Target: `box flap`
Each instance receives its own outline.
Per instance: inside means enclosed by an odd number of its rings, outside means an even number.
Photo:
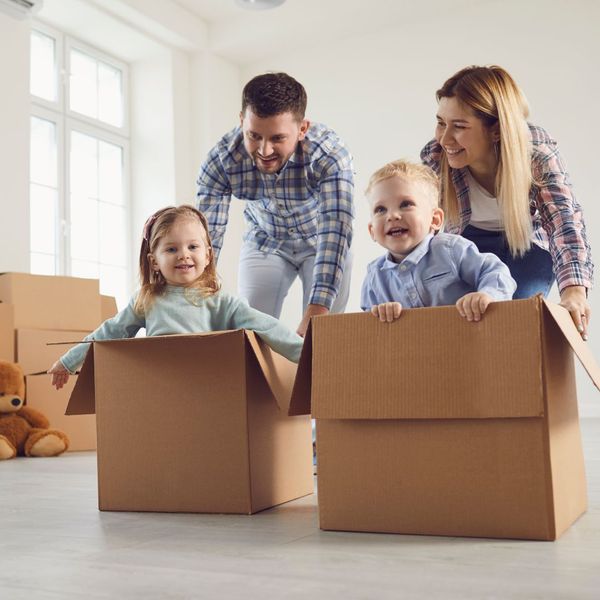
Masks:
[[[564,307],[546,300],[542,300],[545,308],[556,323],[574,352],[596,387],[600,390],[600,368],[590,350],[589,344],[582,339],[574,324],[569,312]]]
[[[72,392],[65,412],[66,415],[74,415],[95,414],[95,389],[94,366],[94,346],[91,344]]]
[[[350,419],[443,419],[537,417],[544,415],[544,392],[542,374],[542,345],[541,304],[538,298],[492,303],[481,322],[469,322],[460,316],[454,306],[407,309],[395,323],[382,323],[367,313],[325,316],[312,320],[312,413],[315,418]]]
[[[245,335],[258,362],[259,367],[275,401],[281,410],[287,414],[291,396],[291,392],[297,368],[295,364],[285,358],[274,351],[253,331],[245,330]]]
[[[305,335],[303,346],[293,387],[289,411],[289,416],[303,415],[311,413],[312,368],[312,318]]]

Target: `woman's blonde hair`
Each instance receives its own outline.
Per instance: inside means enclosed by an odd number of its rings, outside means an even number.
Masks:
[[[414,163],[404,159],[399,159],[388,163],[373,173],[370,178],[365,192],[365,196],[370,197],[373,187],[378,183],[392,177],[400,177],[408,181],[417,181],[422,183],[429,187],[431,192],[429,195],[433,208],[437,208],[439,203],[439,191],[440,189],[438,177],[432,169],[426,165]]]
[[[188,300],[193,303],[195,296],[207,297],[216,293],[220,288],[220,283],[217,275],[214,254],[208,230],[208,223],[203,214],[195,208],[189,205],[182,205],[175,207],[171,206],[162,209],[153,214],[145,223],[139,258],[140,290],[134,308],[136,313],[143,314],[147,312],[156,296],[162,295],[166,292],[167,283],[161,272],[153,269],[150,261],[149,254],[154,254],[162,238],[166,235],[177,220],[182,219],[198,220],[201,224],[209,254],[209,261],[202,274],[197,280],[185,289],[191,292],[187,296]]]
[[[495,195],[499,202],[502,212],[507,242],[513,256],[522,256],[531,246],[532,225],[529,204],[529,194],[533,181],[531,166],[531,147],[527,121],[529,111],[527,102],[523,94],[508,72],[499,66],[492,65],[486,67],[474,66],[466,67],[448,79],[436,93],[437,99],[455,97],[464,105],[472,109],[474,113],[488,128],[498,124],[500,140],[494,146],[498,162],[495,183]],[[446,155],[442,152],[440,171],[442,194],[442,206],[449,222],[457,224],[459,220],[459,206]]]

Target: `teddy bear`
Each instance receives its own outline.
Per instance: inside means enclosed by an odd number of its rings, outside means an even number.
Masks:
[[[68,438],[63,432],[49,428],[49,421],[42,413],[28,406],[23,406],[25,397],[25,381],[23,371],[18,364],[0,360],[0,460],[10,459],[18,455],[42,457],[56,456],[67,450],[69,443]]]

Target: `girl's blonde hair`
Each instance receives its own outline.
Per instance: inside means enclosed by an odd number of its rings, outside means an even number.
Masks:
[[[513,256],[522,256],[531,246],[532,225],[529,204],[529,195],[533,180],[531,168],[531,146],[527,122],[529,111],[527,102],[522,92],[508,72],[499,66],[492,65],[487,67],[474,66],[466,67],[448,79],[436,93],[437,99],[455,97],[464,105],[472,109],[475,114],[488,128],[498,124],[500,137],[494,148],[497,155],[498,164],[495,181],[495,195],[499,202],[502,211],[507,242]],[[445,152],[442,152],[440,169],[442,196],[442,206],[449,222],[457,224],[459,220],[459,207],[455,189],[452,184],[450,170]]]
[[[373,173],[370,178],[365,192],[365,196],[370,197],[373,187],[378,183],[392,177],[400,177],[408,181],[418,181],[429,187],[431,192],[429,195],[431,202],[433,208],[437,208],[439,203],[438,199],[440,187],[438,178],[434,171],[426,165],[414,163],[404,159],[399,159],[388,163]]]
[[[167,283],[161,272],[153,270],[148,254],[154,254],[161,239],[166,235],[177,220],[182,219],[198,220],[202,225],[205,240],[210,256],[209,261],[202,274],[194,283],[186,288],[192,292],[187,299],[193,302],[193,295],[204,297],[214,295],[220,288],[220,283],[217,275],[214,254],[208,230],[208,224],[204,214],[188,204],[175,207],[171,206],[162,209],[153,214],[145,223],[139,258],[140,290],[134,308],[136,313],[143,314],[147,312],[156,296],[162,295],[166,292]]]

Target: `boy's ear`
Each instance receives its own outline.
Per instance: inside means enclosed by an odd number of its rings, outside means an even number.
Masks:
[[[368,225],[368,230],[370,235],[373,240],[374,242],[375,240],[375,238],[373,232],[373,227],[371,222],[369,222]]]
[[[304,139],[310,127],[310,121],[306,119],[305,119],[301,122],[299,135],[298,137],[299,141]]]
[[[444,214],[442,209],[438,207],[435,207],[432,212],[431,231],[437,232],[442,228],[444,219]]]

